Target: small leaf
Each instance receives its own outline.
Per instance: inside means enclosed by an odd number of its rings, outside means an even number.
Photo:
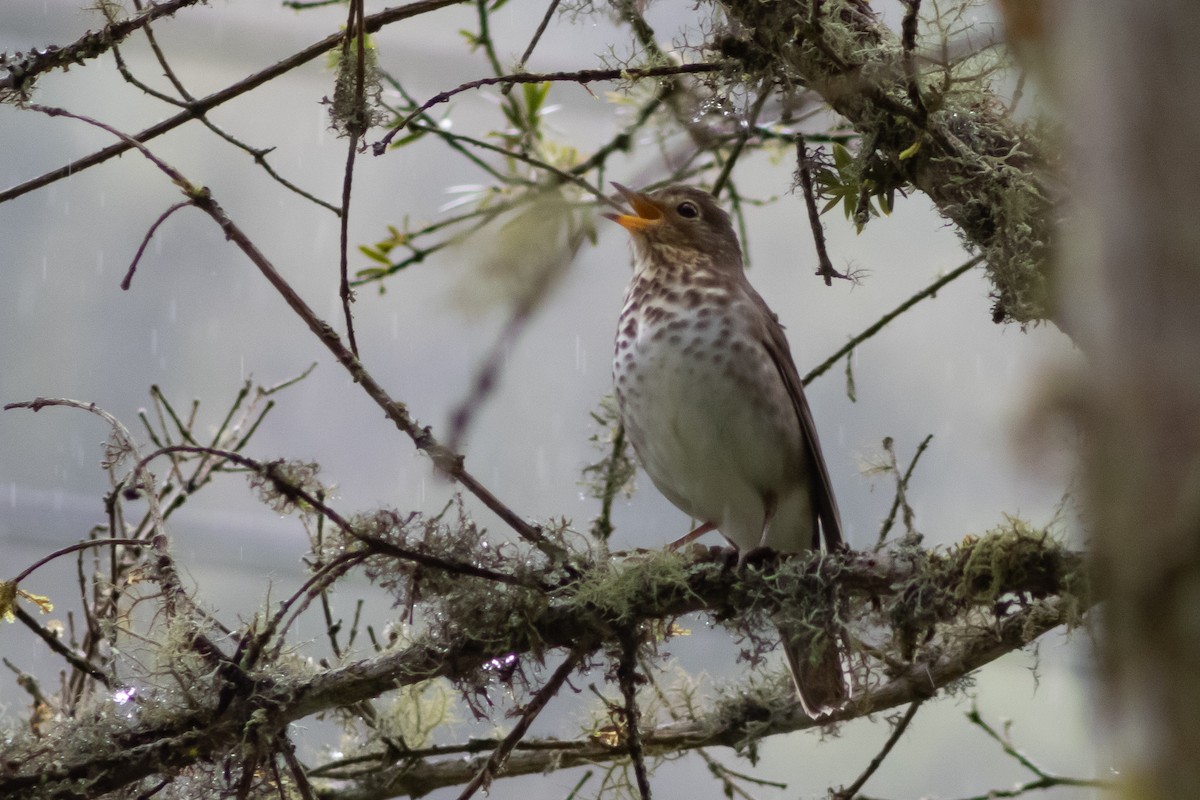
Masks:
[[[385,252],[380,249],[365,245],[359,245],[359,251],[373,261],[387,265],[391,263]]]
[[[426,135],[428,131],[424,129],[417,129],[395,141],[391,142],[390,149],[398,149],[409,144]]]
[[[853,156],[845,146],[839,143],[832,144],[832,152],[835,164],[839,171],[844,170],[852,165],[854,160]]]

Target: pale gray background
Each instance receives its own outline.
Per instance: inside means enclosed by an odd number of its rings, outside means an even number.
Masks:
[[[0,207],[0,403],[52,395],[94,401],[133,426],[155,382],[181,407],[200,397],[206,424],[214,426],[244,377],[272,384],[319,362],[313,377],[287,392],[250,449],[251,456],[317,459],[345,511],[381,505],[435,512],[450,492],[240,254],[201,213],[186,209],[161,227],[128,294],[117,285],[149,224],[180,195],[140,156],[127,155]],[[840,366],[809,390],[852,544],[868,545],[891,501],[891,484],[859,473],[890,435],[905,459],[928,432],[936,435],[910,488],[920,529],[934,545],[985,531],[1011,512],[1044,524],[1071,482],[1064,433],[1029,428],[1053,365],[1075,357],[1066,338],[1049,326],[1025,331],[990,324],[986,283],[972,274],[895,323],[856,355],[857,403],[847,400]],[[592,460],[589,412],[608,389],[612,330],[629,270],[626,235],[605,222],[510,354],[503,380],[469,437],[466,464],[504,501],[528,517],[567,516],[584,529],[597,508],[578,486],[580,467]],[[811,274],[814,257],[801,201],[788,192],[791,166],[758,156],[738,166],[741,191],[782,201],[749,211],[752,280],[785,322],[802,373],[906,297],[966,259],[954,234],[918,195],[859,235],[836,213],[825,217],[834,264],[868,271],[862,286],[825,286]],[[503,320],[501,313],[464,314],[450,296],[472,253],[456,249],[393,277],[384,296],[365,289],[354,309],[363,361],[419,420],[441,431]],[[55,409],[0,414],[0,543],[8,576],[50,550],[76,541],[101,519],[106,477],[97,467],[106,430],[94,416]],[[321,315],[340,326],[336,289],[337,219],[274,185],[246,156],[192,124],[152,143],[153,149],[214,195]],[[172,525],[175,553],[205,601],[231,622],[254,613],[269,589],[277,600],[301,580],[302,529],[258,504],[239,478],[226,477],[194,499]],[[1012,655],[980,673],[976,691],[984,714],[993,724],[1011,716],[1017,743],[1047,768],[1084,777],[1106,770],[1092,740],[1092,657],[1085,633],[1045,637],[1036,681],[1029,654]],[[297,14],[268,3],[219,1],[157,25],[158,36],[194,95],[221,88],[339,29],[342,8]],[[330,201],[339,198],[345,145],[328,131],[322,97],[331,92],[331,77],[319,60],[215,111],[212,118],[251,144],[277,146],[271,163],[287,177]],[[959,797],[1029,777],[963,719],[964,700],[942,700],[927,707],[867,791],[881,797]],[[354,243],[374,242],[403,217],[436,219],[452,185],[486,181],[476,169],[430,139],[410,149],[360,160],[351,227]],[[381,62],[421,97],[488,73],[483,58],[467,56],[456,30],[475,26],[474,9],[460,6],[389,28],[377,37]],[[770,739],[755,774],[790,783],[786,797],[809,797],[854,778],[889,732],[883,722],[862,720],[827,742],[809,733]],[[108,136],[79,122],[0,108],[0,185],[11,186],[110,143]],[[107,58],[41,80],[36,98],[135,131],[174,112],[121,83]],[[0,50],[69,42],[101,23],[69,1],[4,0]],[[563,107],[549,119],[559,138],[584,148],[604,141],[626,122],[603,97],[563,84],[550,97]],[[656,546],[684,532],[688,522],[642,479],[638,495],[617,508],[614,547]],[[529,67],[544,70],[593,67],[614,30],[601,18],[555,21]],[[692,619],[695,636],[670,643],[686,667],[725,678],[741,669],[726,635]],[[494,19],[502,59],[515,59],[542,13],[544,4],[513,0]],[[20,626],[0,624],[0,653],[53,684],[59,664]],[[718,792],[698,758],[663,766],[654,782],[663,797]],[[73,560],[65,559],[38,572],[24,588],[53,596],[60,617],[73,607]],[[579,774],[497,782],[491,797],[562,797]],[[451,108],[456,130],[480,134],[499,117],[484,97],[465,94]],[[632,159],[610,161],[611,177],[633,183],[656,174],[656,154],[649,148]],[[690,7],[662,3],[650,16],[662,37],[693,19]],[[140,41],[124,52],[140,78],[166,86]],[[571,736],[585,716],[575,708],[545,720],[542,730]],[[7,715],[21,714],[27,699],[3,670],[0,694]],[[392,614],[384,599],[367,610],[377,624]],[[1091,792],[1059,790],[1042,796],[1081,799]],[[302,638],[321,635],[315,618],[301,628]],[[463,721],[459,737],[487,731]]]

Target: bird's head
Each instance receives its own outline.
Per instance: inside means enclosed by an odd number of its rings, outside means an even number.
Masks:
[[[636,192],[614,181],[613,186],[620,192],[632,208],[633,213],[603,215],[624,227],[632,235],[639,262],[679,263],[722,272],[740,272],[742,267],[741,248],[729,217],[710,193],[694,187],[675,185],[650,193]]]

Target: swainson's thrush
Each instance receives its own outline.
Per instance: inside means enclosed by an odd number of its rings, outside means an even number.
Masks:
[[[674,505],[702,523],[698,531],[716,529],[743,554],[763,546],[786,554],[820,548],[822,537],[828,550],[843,548],[839,515],[809,407],[781,325],[745,276],[740,245],[729,218],[709,193],[693,187],[673,186],[646,195],[614,184],[632,207],[633,214],[606,215],[630,231],[634,246],[634,273],[626,293],[616,335],[613,375],[621,419],[642,465],[654,484]],[[811,717],[843,706],[849,695],[838,636],[819,636],[808,626],[780,624],[783,644],[802,705]]]

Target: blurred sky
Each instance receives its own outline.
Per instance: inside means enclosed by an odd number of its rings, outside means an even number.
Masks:
[[[154,383],[181,409],[197,397],[204,430],[215,427],[244,378],[274,384],[319,363],[312,377],[286,392],[249,449],[253,457],[319,460],[343,511],[386,505],[435,513],[453,491],[354,385],[243,256],[198,211],[183,210],[158,229],[128,293],[117,285],[147,229],[180,195],[164,176],[137,155],[128,154],[0,206],[0,403],[45,396],[94,401],[140,433],[136,417]],[[852,545],[869,546],[892,500],[891,483],[861,474],[889,436],[905,460],[925,435],[935,435],[910,488],[917,526],[934,546],[994,527],[1010,512],[1042,524],[1050,520],[1071,479],[1065,433],[1030,426],[1054,367],[1075,358],[1068,340],[1050,325],[1023,330],[991,324],[986,282],[971,273],[892,324],[854,356],[857,402],[848,399],[841,364],[808,389]],[[611,340],[630,260],[624,231],[599,219],[599,242],[582,249],[559,286],[508,354],[501,383],[470,432],[466,466],[511,507],[530,518],[568,517],[583,531],[597,508],[580,487],[580,467],[598,457],[586,441],[595,428],[589,415],[609,388]],[[801,199],[789,193],[792,163],[757,155],[740,163],[735,177],[744,196],[781,200],[748,210],[751,279],[784,321],[802,374],[892,307],[967,259],[954,233],[919,195],[900,202],[858,236],[836,211],[824,217],[834,266],[863,270],[863,283],[826,286],[812,274],[815,257]],[[422,422],[441,432],[505,319],[501,310],[465,309],[452,298],[479,251],[453,247],[389,280],[386,295],[364,288],[354,309],[365,365]],[[0,539],[9,575],[51,550],[77,541],[103,519],[102,423],[83,412],[51,409],[0,413]],[[319,314],[337,326],[337,218],[274,184],[248,157],[194,123],[150,143],[153,150],[213,194]],[[301,581],[305,534],[297,522],[262,507],[237,477],[223,477],[191,501],[171,526],[174,552],[204,601],[231,623],[251,616],[271,590],[277,600]],[[1029,654],[1015,654],[983,670],[975,690],[986,718],[1014,718],[1013,737],[1034,759],[1053,771],[1084,777],[1100,769],[1088,734],[1091,654],[1085,633],[1044,637],[1037,681]],[[267,3],[217,1],[158,24],[155,33],[191,92],[198,96],[222,88],[339,29],[343,9],[291,12]],[[271,164],[288,179],[332,203],[339,199],[346,144],[331,134],[322,98],[332,92],[332,77],[320,59],[212,112],[213,120],[255,147],[272,146]],[[1029,777],[964,720],[962,698],[929,705],[868,789],[872,795],[958,797]],[[388,223],[438,219],[453,186],[487,181],[479,170],[429,138],[409,148],[359,160],[350,230],[354,244],[383,239]],[[377,37],[380,62],[420,98],[489,73],[482,57],[469,55],[457,30],[475,26],[474,9],[460,6],[390,27]],[[789,796],[809,797],[854,778],[888,734],[880,719],[847,725],[837,740],[802,733],[765,742],[756,775],[791,783]],[[15,185],[111,143],[110,136],[83,123],[0,107],[0,188]],[[175,113],[122,82],[107,57],[41,78],[35,98],[134,131]],[[63,0],[5,0],[0,51],[68,43],[101,21]],[[583,150],[605,141],[629,121],[600,87],[561,85],[550,94],[552,134]],[[627,51],[626,35],[599,16],[557,17],[528,67],[534,70],[593,68],[610,41]],[[640,478],[639,492],[617,508],[614,548],[656,547],[686,531],[687,521]],[[725,679],[738,675],[735,644],[697,618],[694,635],[671,643],[683,665]],[[512,0],[493,19],[500,58],[515,62],[545,6]],[[19,625],[0,625],[0,654],[52,684],[60,665]],[[437,108],[460,131],[482,136],[500,119],[488,92],[479,92]],[[53,597],[59,616],[74,608],[74,563],[66,558],[37,572],[24,588]],[[496,783],[491,797],[562,797],[578,773]],[[662,174],[658,150],[647,148],[610,162],[609,177],[634,185]],[[692,756],[663,767],[655,784],[713,793],[700,761]],[[161,71],[140,38],[123,50],[133,72],[163,90]],[[694,17],[690,5],[652,6],[649,18],[664,39]],[[8,671],[0,672],[0,700],[8,716],[22,714],[27,700]],[[552,718],[542,729],[570,736],[584,717],[575,709]],[[381,625],[393,611],[369,591],[368,617]],[[1044,793],[1055,800],[1092,797],[1080,789]],[[316,617],[300,629],[301,639],[321,634]],[[459,735],[484,733],[463,721]]]

